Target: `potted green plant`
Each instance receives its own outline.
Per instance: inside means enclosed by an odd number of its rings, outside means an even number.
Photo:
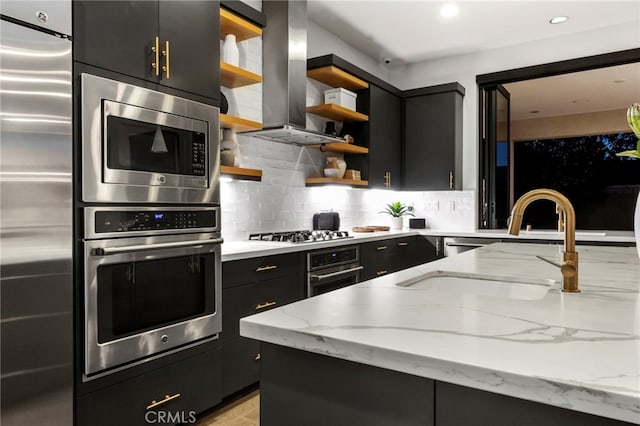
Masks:
[[[627,111],[627,121],[629,126],[639,140],[638,141],[635,150],[624,151],[616,154],[618,156],[623,156],[635,158],[640,158],[640,104],[635,103],[629,107]],[[640,255],[640,193],[639,195],[636,204],[634,219],[634,228],[636,243],[639,257]]]
[[[391,229],[396,230],[402,229],[403,216],[414,216],[409,207],[403,204],[399,201],[386,204],[386,208],[379,213],[385,213],[391,215]]]

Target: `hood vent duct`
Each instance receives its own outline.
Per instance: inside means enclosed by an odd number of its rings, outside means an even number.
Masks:
[[[307,38],[307,0],[296,0],[294,1],[263,1],[263,12],[267,17],[267,25],[263,33],[263,129],[244,134],[276,142],[304,145],[336,142],[342,140],[314,131],[306,130]]]

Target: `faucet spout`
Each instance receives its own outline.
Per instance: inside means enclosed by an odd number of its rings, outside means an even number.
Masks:
[[[522,224],[523,215],[528,205],[537,200],[544,199],[552,201],[556,203],[558,213],[564,220],[564,243],[563,262],[561,266],[562,280],[562,291],[576,293],[580,291],[578,287],[578,254],[575,250],[575,212],[571,203],[564,195],[557,191],[550,189],[535,189],[524,194],[517,200],[512,209],[511,218],[508,229],[509,234],[514,235],[518,235]]]

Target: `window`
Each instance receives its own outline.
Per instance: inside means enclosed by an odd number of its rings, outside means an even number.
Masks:
[[[566,195],[571,201],[576,212],[576,228],[583,229],[633,230],[633,216],[637,194],[640,187],[640,160],[623,157],[617,157],[614,153],[636,148],[636,137],[631,133],[618,133],[614,134],[517,142],[513,144],[514,195],[516,199],[529,190],[540,188],[554,189]],[[553,229],[556,225],[556,219],[553,213],[555,207],[552,202],[539,201],[528,206],[522,224],[531,224],[534,229]]]

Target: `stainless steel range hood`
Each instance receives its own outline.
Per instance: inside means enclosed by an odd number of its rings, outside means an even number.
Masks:
[[[292,1],[263,1],[263,12],[267,17],[267,26],[263,33],[263,130],[247,132],[245,134],[276,142],[304,145],[344,141],[316,131],[306,130],[306,99],[307,27],[307,0],[294,0]]]

